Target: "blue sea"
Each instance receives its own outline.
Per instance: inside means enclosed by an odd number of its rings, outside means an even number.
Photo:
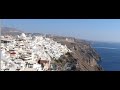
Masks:
[[[120,71],[120,43],[111,43],[97,42],[93,42],[91,45],[93,46],[101,57],[101,61],[99,63],[103,68],[105,71]]]

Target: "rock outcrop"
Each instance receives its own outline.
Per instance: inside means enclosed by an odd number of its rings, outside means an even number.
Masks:
[[[68,53],[64,56],[61,56],[59,60],[56,62],[54,62],[56,66],[57,69],[58,67],[61,72],[61,70],[65,71],[63,70],[67,71],[65,70],[72,71],[103,71],[102,67],[98,64],[98,63],[100,59],[100,57],[95,50],[95,49],[92,48],[89,43],[83,40],[80,40],[74,39],[74,42],[65,41],[67,40],[64,38],[58,37],[56,38],[55,36],[54,40],[61,43],[62,44],[67,46],[72,52],[73,53]]]

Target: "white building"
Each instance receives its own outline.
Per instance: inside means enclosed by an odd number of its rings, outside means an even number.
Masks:
[[[55,60],[53,59],[54,57],[57,61],[59,59],[61,55],[63,55],[68,52],[72,52],[66,47],[68,46],[64,46],[59,43],[58,43],[54,41],[49,38],[44,37],[40,36],[35,36],[34,39],[30,37],[27,37],[23,32],[21,35],[16,38],[12,39],[15,41],[9,43],[6,47],[3,42],[2,47],[3,48],[5,49],[2,49],[2,62],[6,62],[7,62],[7,65],[3,64],[5,63],[2,63],[2,70],[3,70],[7,69],[9,65],[8,64],[10,63],[14,66],[13,67],[9,67],[9,70],[17,70],[19,66],[20,71],[23,70],[29,70],[27,66],[26,67],[26,63],[30,63],[28,64],[33,65],[33,69],[29,69],[31,70],[35,70],[42,71],[41,64],[38,64],[37,60],[42,60],[48,62],[47,64],[43,63],[44,67],[43,71],[44,70],[47,70],[49,68],[51,60]],[[16,52],[15,56],[13,55],[12,57],[11,54],[12,52],[9,50],[13,49],[13,47]],[[35,63],[31,63],[31,61],[33,62]],[[9,63],[8,60],[10,61]],[[18,40],[19,39],[21,40]],[[6,57],[8,58],[5,58]]]

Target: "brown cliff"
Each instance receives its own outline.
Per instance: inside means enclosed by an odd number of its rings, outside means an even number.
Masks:
[[[100,59],[100,57],[95,50],[91,47],[89,43],[83,40],[74,39],[74,41],[72,40],[69,41],[64,38],[58,37],[54,37],[53,39],[58,42],[62,44],[67,46],[72,52],[73,53],[67,53],[66,55],[62,56],[61,56],[59,60],[55,60],[54,62],[54,66],[55,65],[57,70],[62,71],[67,71],[65,70],[70,71],[101,71],[103,70],[101,66],[98,63],[98,62]]]

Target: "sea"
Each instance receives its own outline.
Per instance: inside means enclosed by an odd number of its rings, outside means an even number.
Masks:
[[[100,42],[92,42],[91,44],[92,46],[97,52],[101,57],[101,61],[98,63],[103,67],[104,71],[120,71],[120,43],[114,43]]]

